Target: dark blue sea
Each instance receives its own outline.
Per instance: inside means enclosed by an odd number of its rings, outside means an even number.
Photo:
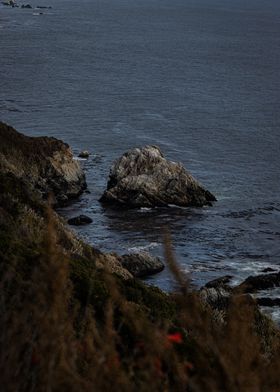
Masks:
[[[58,137],[71,145],[75,155],[84,148],[91,152],[90,160],[82,162],[85,168],[90,191],[75,204],[62,211],[64,217],[84,213],[93,218],[94,223],[79,230],[80,235],[102,250],[123,253],[144,249],[156,255],[162,255],[162,235],[164,226],[169,228],[177,258],[183,271],[190,272],[194,284],[198,286],[213,278],[226,274],[233,275],[236,282],[267,267],[280,269],[280,109],[280,0],[63,0],[27,0],[33,7],[45,5],[53,7],[47,10],[11,8],[0,5],[0,119],[30,135],[46,135]],[[102,208],[98,201],[105,187],[110,166],[114,160],[131,147],[157,144],[169,159],[181,162],[200,182],[217,196],[218,201],[212,208],[194,209],[171,208],[167,209],[142,209],[124,212]],[[147,281],[167,290],[172,289],[172,279],[166,270]]]

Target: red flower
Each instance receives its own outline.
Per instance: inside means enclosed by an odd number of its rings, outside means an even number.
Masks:
[[[189,362],[185,362],[185,369],[188,371],[192,371],[194,368],[193,364]]]
[[[179,332],[178,332],[171,334],[167,335],[167,337],[168,341],[173,343],[177,343],[179,344],[183,342],[183,338],[181,333]]]

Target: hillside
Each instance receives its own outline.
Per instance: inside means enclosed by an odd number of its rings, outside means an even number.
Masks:
[[[189,290],[187,281],[176,267],[168,237],[166,239],[166,260],[178,281],[178,292],[169,295],[136,279],[121,265],[117,256],[105,254],[85,243],[74,234],[52,207],[80,196],[86,186],[85,177],[67,144],[52,138],[29,138],[1,122],[0,127],[0,272],[1,304],[0,349],[1,383],[5,391],[108,391],[114,385],[116,391],[279,391],[279,332],[272,322],[260,313],[251,297],[237,293],[222,312],[202,301],[198,294]]]

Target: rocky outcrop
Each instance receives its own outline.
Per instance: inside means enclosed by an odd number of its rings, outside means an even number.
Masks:
[[[130,207],[143,207],[166,206],[170,204],[181,206],[190,206],[201,207],[205,205],[209,205],[217,199],[210,192],[206,190],[186,171],[182,164],[169,161],[165,159],[160,149],[156,146],[147,146],[142,148],[135,148],[127,152],[114,163],[110,171],[107,189],[99,201],[106,203],[116,203]]]
[[[203,287],[200,291],[200,296],[202,300],[213,308],[219,310],[227,310],[232,293],[232,292],[229,288],[223,287],[214,287],[206,288],[208,287]]]
[[[62,192],[68,198],[79,194],[85,185],[84,175],[79,165],[73,160],[71,151],[67,145],[53,138],[29,138],[19,133],[12,128],[0,123],[0,269],[18,254],[20,255],[17,267],[24,270],[27,268],[31,270],[32,266],[36,266],[46,249],[46,243],[51,241],[57,252],[62,254],[71,260],[71,265],[78,279],[86,268],[85,276],[89,279],[89,272],[105,270],[111,272],[125,280],[132,279],[132,275],[121,265],[117,255],[105,254],[84,242],[66,225],[64,220],[43,200],[51,190],[57,197]]]
[[[124,255],[119,257],[122,266],[126,269],[135,277],[141,278],[161,272],[164,268],[164,265],[161,260],[157,257],[155,257],[146,252],[140,252],[142,253]]]
[[[68,220],[68,224],[71,225],[77,226],[89,224],[93,222],[93,220],[89,217],[85,215],[79,215],[79,216],[71,218]]]
[[[280,298],[275,298],[263,297],[259,297],[261,298],[256,298],[257,303],[259,306],[268,307],[279,307],[280,305]]]
[[[79,164],[73,157],[70,147],[63,142],[54,138],[46,137],[29,137],[21,134],[11,127],[3,123],[0,123],[0,168],[2,172],[8,172],[12,173],[17,177],[25,180],[45,198],[51,193],[54,197],[54,203],[58,204],[62,204],[80,195],[86,187],[85,176]]]
[[[85,151],[81,151],[78,156],[79,158],[88,159],[90,154],[89,153],[88,151],[84,150]]]
[[[215,288],[224,287],[228,287],[227,284],[231,281],[232,277],[231,275],[227,275],[223,276],[208,282],[204,287],[207,288]]]
[[[275,287],[280,287],[280,272],[275,273],[263,274],[262,274],[254,276],[250,276],[243,282],[238,286],[238,290],[249,293],[256,292],[256,291],[269,289]]]

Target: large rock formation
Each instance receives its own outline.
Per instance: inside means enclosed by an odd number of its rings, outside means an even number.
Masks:
[[[77,197],[86,187],[85,176],[78,162],[73,159],[72,153],[68,145],[61,141],[54,138],[46,137],[29,137],[21,134],[11,127],[3,123],[0,123],[0,166],[1,172],[8,172],[13,173],[16,177],[27,181],[33,188],[38,190],[45,199],[50,192],[54,195],[56,203],[61,204],[70,199]]]
[[[109,179],[106,190],[100,200],[101,202],[110,203],[117,203],[131,207],[145,207],[164,206],[171,204],[181,206],[190,206],[201,207],[205,205],[209,205],[216,200],[214,196],[200,185],[185,169],[182,164],[169,161],[165,159],[158,147],[154,146],[147,146],[143,148],[135,148],[127,152],[114,163],[110,171]]]

